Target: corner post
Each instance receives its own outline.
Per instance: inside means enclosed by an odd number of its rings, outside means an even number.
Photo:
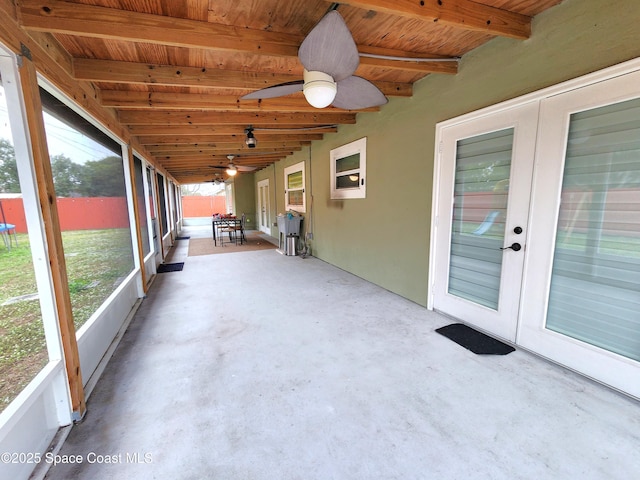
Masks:
[[[55,192],[44,123],[36,69],[30,58],[30,53],[23,48],[19,70],[20,81],[25,107],[25,112],[34,164],[34,170],[38,187],[38,197],[43,219],[52,281],[56,305],[72,408],[72,419],[77,422],[83,418],[86,412],[85,394],[82,379],[81,368],[68,284],[68,279]]]

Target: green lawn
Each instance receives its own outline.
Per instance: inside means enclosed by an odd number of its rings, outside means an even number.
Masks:
[[[36,294],[37,290],[27,234],[18,234],[18,246],[13,246],[10,251],[0,244],[0,410],[4,409],[41,369],[48,362],[39,302],[36,296],[18,300],[22,296]],[[110,229],[62,232],[74,320],[77,329],[85,322],[133,269],[133,261],[129,229]]]

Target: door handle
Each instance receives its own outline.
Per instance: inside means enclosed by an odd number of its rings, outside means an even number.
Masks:
[[[522,246],[518,243],[513,243],[512,245],[505,247],[499,248],[502,250],[511,249],[515,251],[517,251],[521,250]]]

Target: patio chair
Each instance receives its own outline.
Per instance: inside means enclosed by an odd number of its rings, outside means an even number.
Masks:
[[[238,234],[239,236],[241,246],[246,241],[245,232],[244,234],[246,223],[246,215],[244,212],[241,217],[241,221],[239,226],[235,226],[236,243],[237,245],[238,238]]]

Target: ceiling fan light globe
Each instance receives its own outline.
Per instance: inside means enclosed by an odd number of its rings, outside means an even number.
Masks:
[[[335,98],[337,91],[337,86],[332,77],[329,75],[322,72],[304,70],[304,80],[303,93],[308,103],[315,108],[324,108],[330,105]]]
[[[226,173],[230,176],[235,176],[237,173],[237,168],[233,165],[229,165],[227,169],[226,168]]]

